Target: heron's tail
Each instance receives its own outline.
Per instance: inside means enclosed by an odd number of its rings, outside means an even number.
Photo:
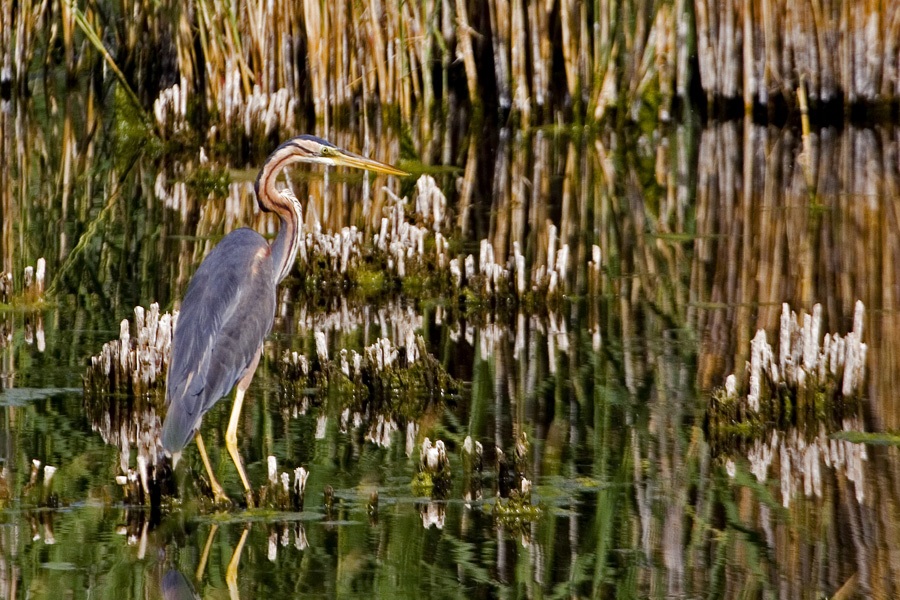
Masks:
[[[194,418],[185,411],[180,409],[177,404],[173,403],[169,407],[162,429],[161,436],[162,445],[167,454],[173,457],[173,467],[175,466],[182,450],[188,445],[195,435],[199,425]]]

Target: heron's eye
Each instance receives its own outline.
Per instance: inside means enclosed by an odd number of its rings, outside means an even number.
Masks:
[[[335,149],[328,146],[323,146],[321,152],[322,156],[328,157],[337,155],[336,154]]]

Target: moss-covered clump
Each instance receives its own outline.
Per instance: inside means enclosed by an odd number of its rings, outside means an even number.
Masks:
[[[405,420],[414,420],[421,416],[424,407],[456,392],[458,384],[432,355],[428,353],[422,336],[414,336],[405,344],[397,346],[384,337],[358,353],[354,350],[341,350],[332,360],[323,352],[312,358],[295,352],[286,354],[279,367],[286,398],[297,402],[314,394],[318,398],[334,398],[336,392],[342,403],[341,410],[362,411],[368,414],[389,414]]]

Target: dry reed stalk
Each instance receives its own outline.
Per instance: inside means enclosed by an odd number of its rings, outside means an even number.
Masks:
[[[717,71],[716,58],[713,48],[713,42],[711,38],[711,30],[710,13],[705,0],[697,0],[695,4],[698,60],[701,85],[707,95],[707,102],[711,102],[714,90],[718,87],[716,80]]]
[[[743,75],[743,94],[744,110],[746,114],[752,112],[753,100],[756,94],[756,83],[753,62],[754,38],[752,22],[751,5],[750,0],[743,0],[742,9],[743,16],[742,23]]]
[[[761,102],[766,103],[768,99],[769,90],[772,86],[772,77],[779,81],[781,69],[778,55],[777,38],[774,34],[775,27],[772,0],[761,0],[761,10],[760,17],[763,21],[762,28],[762,33],[764,50],[762,60],[764,65],[762,69],[762,83],[759,89]]]
[[[75,14],[78,8],[66,1],[62,1],[59,6],[60,14],[60,28],[62,31],[62,41],[63,45],[65,66],[67,77],[72,78],[75,73],[75,50],[74,45],[76,22]]]
[[[457,41],[461,46],[465,69],[470,102],[477,107],[481,105],[481,99],[479,93],[477,69],[475,61],[472,38],[472,29],[470,24],[466,6],[466,0],[455,0],[456,6],[456,17],[458,21],[457,32]],[[502,90],[507,85],[505,77],[501,78],[500,64],[506,63],[494,63],[498,73],[497,81]],[[495,19],[495,10],[491,3],[491,21],[493,26]],[[503,104],[503,91],[501,91],[501,107]],[[495,47],[495,60],[498,51]],[[499,0],[503,3],[507,0]],[[508,99],[508,89],[506,93]]]
[[[533,168],[531,178],[531,199],[530,206],[524,206],[522,202],[514,202],[513,207],[515,211],[513,225],[514,236],[513,240],[518,241],[523,249],[527,248],[526,244],[527,240],[526,235],[530,224],[539,223],[543,215],[528,215],[528,208],[540,207],[551,194],[550,187],[552,173],[551,168],[552,164],[553,150],[550,139],[539,132],[534,138],[533,161]],[[521,198],[529,198],[524,193]]]
[[[528,72],[529,64],[527,53],[528,44],[526,39],[527,33],[525,25],[525,15],[524,0],[511,0],[512,16],[510,24],[510,65],[511,83],[513,95],[512,106],[521,116],[522,124],[526,126],[531,123],[531,107]]]
[[[309,79],[312,90],[312,96],[316,115],[322,115],[327,102],[327,72],[323,42],[327,42],[321,34],[322,26],[321,2],[307,2],[303,4],[304,10],[304,23],[306,30],[309,73]]]
[[[730,98],[736,97],[738,86],[738,79],[739,75],[736,61],[737,49],[736,45],[737,35],[737,17],[734,2],[726,2],[723,18],[719,22],[721,29],[719,33],[719,58],[718,62],[722,70],[723,96]]]
[[[19,204],[14,193],[14,181],[12,169],[14,165],[22,172],[28,172],[22,170],[23,166],[18,157],[13,146],[14,137],[11,133],[14,127],[12,111],[0,111],[0,213],[3,217],[0,221],[0,273],[7,274],[12,273],[14,269],[14,251],[17,247],[14,226],[18,221],[18,208],[26,205]],[[8,281],[4,286],[7,290],[11,290],[12,281]]]
[[[562,37],[561,45],[563,54],[567,85],[570,96],[574,98],[578,96],[579,73],[578,64],[579,55],[578,48],[578,37],[577,32],[578,28],[578,3],[574,0],[560,0],[560,21]]]
[[[581,262],[585,254],[583,250],[584,243],[579,245],[580,215],[586,214],[586,205],[580,207],[578,200],[586,191],[585,182],[578,176],[587,174],[587,165],[580,160],[579,147],[573,143],[568,145],[565,159],[563,188],[561,197],[560,222],[559,230],[560,246],[574,248],[575,256],[565,259],[564,263],[570,261],[577,265],[587,264],[587,261]],[[576,280],[579,274],[567,268],[559,269],[560,277],[560,288],[565,289],[571,289],[577,284]]]
[[[533,75],[532,80],[532,93],[536,107],[540,112],[544,112],[550,91],[550,84],[552,73],[552,48],[550,42],[548,15],[544,4],[540,2],[528,2],[527,7],[532,64]]]
[[[498,151],[494,166],[494,177],[492,187],[491,226],[488,238],[491,243],[491,248],[496,256],[505,256],[508,251],[509,223],[508,212],[514,198],[523,191],[525,160],[511,160],[512,144],[503,144],[502,148]]]
[[[692,50],[689,40],[693,27],[693,23],[689,21],[689,13],[687,9],[687,0],[675,0],[675,38],[672,45],[677,55],[675,61],[676,68],[675,75],[675,92],[677,97],[683,98],[687,97],[689,88],[689,72],[688,61]]]
[[[410,8],[416,13],[412,21],[416,24],[415,37],[411,45],[411,53],[415,47],[421,49],[418,61],[421,71],[421,94],[422,111],[420,120],[422,124],[421,131],[423,139],[429,140],[433,138],[432,119],[435,104],[432,66],[437,62],[435,56],[435,47],[439,37],[438,18],[439,13],[436,4],[436,0],[425,0],[421,10],[421,14],[417,13],[420,9],[414,5]],[[410,77],[416,77],[411,72]]]
[[[34,54],[34,40],[36,31],[35,26],[37,23],[36,13],[25,10],[20,10],[15,21],[16,43],[13,63],[17,72],[18,82],[20,89],[25,81],[28,67]]]
[[[513,93],[508,52],[510,44],[510,18],[512,10],[511,4],[512,0],[497,0],[489,3],[489,13],[493,38],[493,51],[495,78],[498,90],[498,100],[501,110],[509,110],[512,105],[512,97]],[[458,11],[462,0],[457,0]]]
[[[883,67],[882,85],[880,93],[885,98],[900,97],[900,57],[896,51],[900,46],[900,11],[894,11],[893,14],[886,14],[884,19],[886,33],[884,42],[885,52]]]
[[[0,3],[0,31],[0,85],[4,86],[11,86],[15,80],[16,72],[13,68],[13,35],[19,15],[17,11],[15,18],[13,15],[13,3],[10,1],[4,1]]]
[[[402,121],[410,122],[412,114],[412,97],[414,93],[411,85],[413,78],[404,75],[411,72],[414,67],[413,53],[407,52],[407,38],[408,34],[404,17],[408,10],[408,4],[404,4],[405,10],[401,10],[401,17],[398,21],[398,35],[396,41],[397,72],[396,76],[398,80],[400,113]]]
[[[216,6],[218,14],[217,22],[223,24],[221,33],[225,43],[226,55],[233,58],[239,69],[244,95],[248,96],[252,93],[251,79],[255,79],[247,62],[243,49],[242,35],[238,28],[237,17],[234,8],[228,1],[224,5],[224,16],[220,10],[222,6],[217,2]]]
[[[333,105],[338,106],[347,106],[352,100],[351,82],[355,79],[352,63],[353,55],[348,45],[352,42],[352,33],[341,35],[341,42],[333,45],[333,75],[331,83],[334,91]],[[348,18],[348,7],[338,6],[332,17],[330,28],[331,32],[353,32],[353,27]]]
[[[590,61],[592,56],[590,44],[591,40],[591,35],[594,24],[588,19],[588,6],[587,2],[582,2],[580,7],[579,30],[579,78],[582,83],[579,93],[574,99],[576,104],[581,112],[590,98],[590,87],[594,85],[592,78],[593,70],[593,66]]]
[[[618,92],[619,88],[615,63],[615,59],[618,55],[618,43],[614,43],[611,48],[608,59],[600,70],[600,74],[598,80],[600,83],[594,86],[594,92],[591,103],[593,107],[590,114],[592,114],[595,121],[599,122],[604,118],[609,108],[615,107],[618,100]]]
[[[649,76],[657,82],[659,90],[660,104],[658,111],[658,116],[661,121],[667,122],[670,117],[672,100],[675,92],[677,76],[676,71],[678,66],[676,41],[677,37],[677,16],[672,8],[666,5],[659,7],[654,27],[656,31],[656,46],[651,57],[655,64],[652,73],[649,67],[645,77]]]
[[[621,73],[621,88],[626,94],[632,89],[632,85],[635,79],[636,64],[640,59],[638,53],[642,40],[636,29],[642,26],[640,6],[635,3],[629,2],[622,5],[622,44],[620,48],[622,52],[620,65]]]
[[[391,85],[389,51],[390,39],[385,39],[385,34],[381,25],[382,14],[381,3],[377,0],[369,0],[368,20],[368,35],[371,41],[374,41],[374,60],[378,75],[376,80],[379,91],[379,103],[383,105],[389,101],[392,95]]]
[[[652,22],[643,47],[639,63],[632,82],[630,96],[632,107],[632,118],[637,121],[639,117],[638,111],[643,101],[644,96],[651,84],[656,83],[661,96],[660,113],[667,113],[668,102],[666,98],[671,98],[672,81],[674,77],[671,59],[672,54],[666,45],[674,26],[674,18],[666,6],[661,6]]]
[[[477,145],[472,138],[468,144],[468,148],[465,171],[463,175],[461,188],[457,202],[457,207],[458,219],[457,226],[463,235],[466,236],[469,230],[469,214],[476,185],[477,167],[478,160]]]
[[[265,18],[262,13],[264,5],[260,2],[255,5],[247,3],[245,13],[247,17],[247,21],[241,32],[242,43],[247,47],[247,63],[256,75],[255,81],[264,83],[268,89],[269,83],[273,80],[272,69],[277,66],[267,60],[270,55],[268,51],[268,33],[265,29]],[[275,8],[274,2],[270,7]]]

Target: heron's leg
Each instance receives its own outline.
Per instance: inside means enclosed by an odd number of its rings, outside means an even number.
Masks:
[[[215,502],[218,503],[229,503],[230,500],[217,480],[213,473],[206,449],[201,435],[198,430],[195,438],[202,461],[208,474]]]
[[[250,529],[249,523],[244,530],[231,558],[226,570],[226,581],[229,591],[229,595],[232,600],[239,599],[239,592],[237,586],[237,572],[243,547],[245,543]]]
[[[237,384],[233,406],[226,434],[226,446],[238,471],[245,490],[248,507],[254,507],[253,494],[249,482],[244,470],[237,446],[237,429],[245,392],[251,383],[261,355],[262,347],[261,345],[244,376]]]
[[[213,540],[218,528],[217,524],[213,523],[210,528],[208,535],[195,576],[195,578],[198,582],[202,580]]]

